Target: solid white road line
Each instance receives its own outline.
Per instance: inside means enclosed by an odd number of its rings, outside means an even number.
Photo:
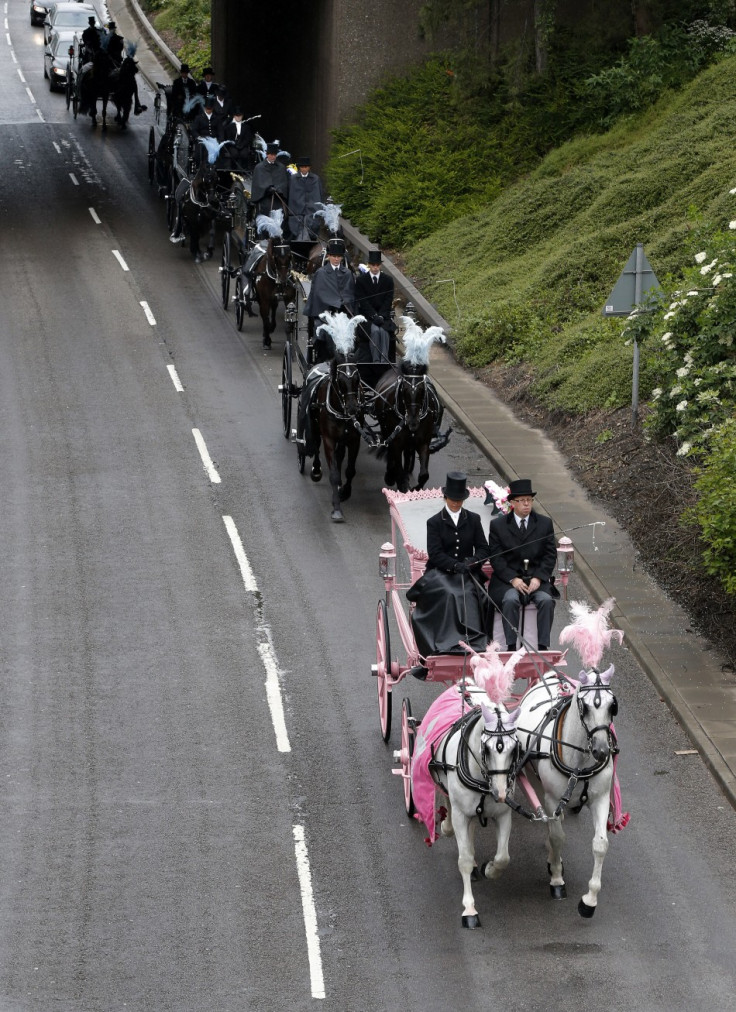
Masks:
[[[254,574],[248,560],[237,528],[231,516],[225,516],[222,517],[229,536],[240,568],[241,574],[246,591],[250,593],[257,593],[258,589]]]
[[[198,428],[194,428],[192,431],[194,438],[208,476],[213,483],[220,483],[221,479],[210,457],[205,442]]]
[[[178,376],[175,366],[171,365],[168,365],[167,368],[171,377],[174,387],[177,392],[183,392],[184,389]]]
[[[156,320],[147,302],[145,301],[141,301],[140,304],[142,307],[146,316],[148,323],[152,326],[156,326]]]
[[[297,868],[300,886],[309,960],[312,998],[322,999],[326,997],[320,949],[317,918],[314,902],[308,854],[303,826],[295,825],[293,829]]]
[[[79,183],[75,175],[75,174],[70,172],[69,175],[71,180],[75,186],[79,186]]]
[[[93,208],[88,208],[89,212],[93,220],[97,224],[101,224],[101,221],[96,212]]]
[[[129,268],[119,251],[115,249],[111,251],[122,267],[123,271],[129,271]]]

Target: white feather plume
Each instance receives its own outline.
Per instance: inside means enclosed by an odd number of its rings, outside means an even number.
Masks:
[[[263,137],[256,131],[253,138],[253,147],[258,152],[261,159],[265,158],[267,145]]]
[[[282,236],[282,228],[281,221],[283,218],[283,211],[279,210],[277,213],[281,216],[281,220],[276,220],[275,216],[259,214],[256,219],[256,227],[258,235],[266,234],[270,237],[275,238]]]
[[[445,344],[446,339],[442,328],[435,326],[429,327],[425,332],[411,317],[401,316],[399,322],[404,329],[403,338],[405,349],[404,361],[417,366],[423,365],[428,367],[430,348],[435,341]]]
[[[325,204],[318,201],[315,205],[316,209],[314,213],[314,218],[322,218],[327,228],[334,234],[338,233],[342,206],[337,204]]]
[[[222,147],[233,142],[229,140],[222,142],[218,142],[216,138],[206,136],[198,138],[199,143],[203,144],[207,150],[208,160],[209,164],[214,165],[218,157]]]
[[[134,59],[137,49],[137,43],[133,41],[128,41],[126,44],[126,53],[129,58]]]
[[[198,106],[204,106],[204,99],[202,95],[198,94],[195,94],[185,99],[183,106],[183,110],[184,114],[189,114]]]
[[[318,333],[325,331],[333,340],[337,352],[347,356],[353,351],[356,337],[355,333],[357,326],[365,321],[365,317],[359,315],[351,317],[344,313],[331,313],[327,311],[320,314],[320,319],[326,321],[316,329]]]

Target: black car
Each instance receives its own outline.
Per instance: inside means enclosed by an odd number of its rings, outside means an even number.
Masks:
[[[54,0],[31,0],[30,7],[30,24],[38,26],[43,24],[48,12],[48,10]]]

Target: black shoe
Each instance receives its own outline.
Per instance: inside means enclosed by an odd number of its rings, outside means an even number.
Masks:
[[[549,646],[540,644],[538,646],[538,651],[543,652],[547,651],[549,650]]]
[[[424,666],[418,665],[409,669],[406,673],[413,676],[418,679],[423,681],[426,680],[428,673],[428,669]]]

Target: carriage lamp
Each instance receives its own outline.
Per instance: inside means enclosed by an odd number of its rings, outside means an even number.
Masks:
[[[574,549],[570,538],[563,535],[559,540],[557,550],[557,567],[563,586],[565,594],[565,600],[567,600],[567,587],[570,574],[574,568]]]
[[[406,303],[404,310],[403,315],[411,318],[416,321],[416,308],[412,301]]]
[[[381,547],[379,555],[379,576],[384,580],[391,580],[395,579],[395,572],[396,552],[392,543],[386,542]]]
[[[284,322],[288,325],[294,325],[297,321],[297,310],[295,302],[289,302],[285,309]]]

